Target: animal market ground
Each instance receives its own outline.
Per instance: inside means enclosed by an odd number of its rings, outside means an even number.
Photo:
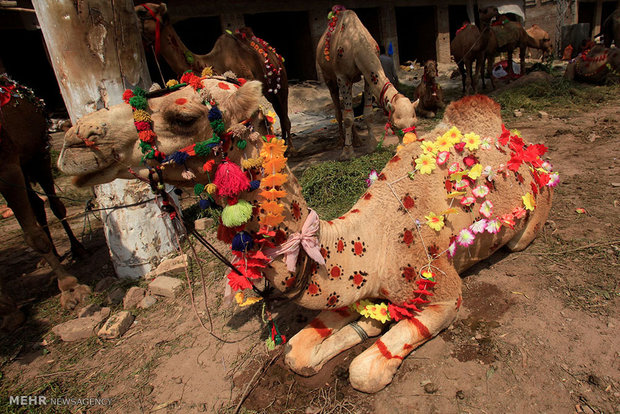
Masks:
[[[64,343],[50,331],[54,325],[76,317],[74,312],[62,310],[50,271],[24,242],[15,218],[1,219],[0,273],[27,313],[27,322],[15,332],[0,337],[0,412],[100,412],[123,413],[151,412],[384,413],[425,413],[620,412],[620,320],[618,316],[620,268],[620,89],[616,86],[587,86],[543,78],[520,95],[514,92],[527,81],[513,82],[490,95],[505,104],[504,123],[511,129],[518,129],[527,140],[549,146],[549,157],[562,177],[548,221],[539,237],[522,253],[499,252],[462,275],[464,304],[457,322],[406,358],[390,386],[372,396],[355,391],[348,383],[348,363],[372,343],[371,339],[336,357],[315,376],[304,378],[285,368],[280,348],[269,352],[264,345],[270,328],[261,320],[261,304],[241,309],[222,305],[224,269],[202,250],[198,254],[205,271],[204,281],[213,328],[212,333],[196,261],[191,262],[191,273],[196,311],[205,324],[203,328],[194,312],[188,288],[176,299],[163,299],[147,310],[133,311],[137,320],[122,338],[106,342],[94,336],[84,341]],[[291,87],[291,115],[298,153],[291,164],[299,178],[308,166],[339,157],[328,91],[321,84],[305,82]],[[98,218],[81,214],[91,191],[75,189],[62,174],[56,180],[69,207],[70,223],[92,255],[85,261],[64,260],[69,270],[93,287],[104,278],[114,276]],[[9,406],[9,395],[110,399],[109,406]],[[291,336],[316,314],[289,304],[274,308],[274,317],[286,336]],[[440,67],[440,80],[450,101],[460,97],[460,80],[449,80],[450,66]],[[62,255],[70,249],[61,227],[48,208],[53,238]],[[372,118],[372,132],[380,136],[385,120],[379,110]],[[106,304],[110,291],[102,288],[91,297],[93,303]],[[438,120],[421,120],[417,130],[424,133]],[[121,287],[146,286],[146,281],[119,281]],[[401,73],[404,83],[417,83],[416,73]],[[53,134],[53,150],[60,150],[62,133]],[[368,152],[376,145],[374,140],[357,152]],[[549,94],[551,83],[565,89]],[[559,100],[548,98],[555,93],[562,94]],[[214,241],[211,230],[203,232]]]

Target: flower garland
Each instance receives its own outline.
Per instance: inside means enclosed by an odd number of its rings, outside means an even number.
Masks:
[[[347,9],[343,6],[333,6],[332,10],[328,15],[328,21],[329,19],[326,35],[324,47],[324,56],[326,61],[330,61],[331,57],[330,56],[330,51],[331,37],[335,29],[336,25],[338,21],[338,14],[343,11]]]
[[[265,69],[265,77],[268,82],[267,92],[270,93],[277,94],[281,88],[281,73],[284,66],[277,67],[275,63],[271,60],[268,52],[273,53],[278,61],[282,64],[285,62],[282,56],[278,54],[276,50],[264,40],[254,35],[252,35],[249,41],[250,46],[264,59]],[[236,34],[245,40],[247,35],[238,29],[237,28]]]
[[[133,115],[134,123],[139,136],[140,142],[139,146],[143,155],[142,162],[144,163],[149,159],[154,159],[161,162],[165,159],[165,154],[159,151],[155,145],[157,137],[152,128],[152,120],[150,114],[147,112],[148,106],[146,95],[146,91],[139,87],[137,87],[132,90],[126,89],[122,96],[123,101],[131,106]]]

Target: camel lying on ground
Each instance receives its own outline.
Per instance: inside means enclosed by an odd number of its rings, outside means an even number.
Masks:
[[[74,235],[69,225],[65,220],[67,210],[56,194],[52,174],[49,148],[50,146],[44,104],[28,89],[14,82],[4,75],[0,75],[0,153],[3,159],[0,165],[0,192],[7,202],[23,230],[26,243],[47,261],[56,275],[61,293],[61,303],[63,307],[72,309],[87,297],[91,290],[86,285],[79,285],[77,279],[66,271],[60,262],[59,255],[52,242],[43,201],[33,190],[32,183],[39,183],[47,197],[54,215],[61,221],[70,241],[72,254],[76,257],[83,256],[86,252]],[[10,330],[23,322],[23,316],[12,299],[0,287],[0,328]]]
[[[419,101],[417,112],[422,116],[430,118],[434,117],[438,110],[442,109],[446,106],[443,101],[443,91],[437,81],[437,65],[435,61],[430,60],[425,63],[423,76],[422,80],[415,90],[415,99]]]
[[[218,38],[212,50],[206,55],[193,54],[183,43],[170,22],[165,2],[159,4],[145,3],[134,7],[141,22],[141,29],[142,35],[149,45],[154,45],[159,38],[159,51],[168,64],[179,76],[189,69],[199,73],[206,67],[211,67],[215,74],[223,74],[228,71],[233,71],[237,77],[261,81],[264,95],[271,104],[280,120],[282,137],[292,149],[292,141],[290,135],[291,124],[288,114],[288,80],[282,57],[265,41],[256,37],[250,28],[244,27],[233,34],[225,33]]]
[[[353,155],[353,134],[357,134],[353,129],[352,84],[364,77],[364,117],[368,131],[370,132],[367,119],[372,109],[372,97],[374,96],[379,106],[383,109],[394,132],[414,130],[416,119],[415,108],[418,102],[412,103],[391,84],[385,75],[380,62],[378,45],[353,11],[345,9],[341,6],[334,6],[329,18],[328,26],[318,43],[316,60],[332,98],[339,127],[340,137],[344,144],[341,159],[350,159]],[[342,96],[342,106],[339,100]]]
[[[607,48],[602,45],[597,45],[591,49],[581,54],[567,65],[564,75],[566,79],[595,84],[604,84],[608,82],[616,82],[620,81],[620,49],[615,47]]]
[[[549,34],[539,26],[537,24],[533,24],[530,28],[526,30],[527,34],[538,42],[540,47],[536,49],[540,49],[542,53],[541,56],[541,61],[544,61],[547,57],[552,55],[553,51],[553,46]]]
[[[356,389],[374,393],[389,384],[406,355],[453,323],[461,304],[461,280],[458,273],[493,254],[503,245],[516,252],[527,247],[545,223],[558,175],[541,159],[545,146],[525,144],[521,137],[503,129],[499,105],[484,95],[469,96],[447,106],[443,121],[421,141],[403,145],[352,209],[337,219],[322,222],[304,201],[300,185],[286,165],[283,141],[271,136],[260,136],[261,114],[257,111],[261,84],[251,81],[240,87],[217,78],[189,79],[188,86],[148,99],[138,99],[84,116],[67,134],[58,166],[67,174],[76,175],[75,183],[86,186],[118,178],[131,178],[128,167],[136,174],[147,178],[150,169],[142,163],[142,149],[169,154],[162,179],[176,185],[193,186],[204,198],[203,188],[224,207],[218,236],[230,243],[238,261],[227,277],[232,290],[252,289],[253,283],[263,278],[303,307],[325,310],[291,339],[286,348],[286,361],[290,368],[303,375],[313,375],[332,357],[370,337],[379,336],[388,322],[397,322],[369,348],[351,362],[349,380]],[[149,113],[150,127],[135,122],[137,110]]]
[[[457,31],[455,37],[450,44],[450,51],[457,65],[462,78],[463,90],[463,94],[467,94],[471,88],[475,94],[477,92],[479,76],[484,65],[484,54],[491,36],[490,26],[492,19],[498,15],[498,8],[491,6],[479,10],[480,28],[474,25],[467,23]],[[473,70],[473,64],[476,63],[475,76]]]

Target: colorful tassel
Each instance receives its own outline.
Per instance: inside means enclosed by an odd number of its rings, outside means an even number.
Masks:
[[[239,166],[229,161],[228,162],[224,162],[219,165],[215,177],[214,184],[217,185],[218,195],[223,196],[237,196],[239,193],[248,189],[250,185],[249,180]]]
[[[251,235],[244,231],[243,232],[237,233],[234,237],[232,243],[232,250],[242,252],[246,252],[252,249],[253,245],[253,240]]]
[[[234,205],[229,205],[225,207],[222,212],[222,223],[227,227],[236,227],[246,223],[251,217],[253,208],[251,204],[244,200],[240,200]]]

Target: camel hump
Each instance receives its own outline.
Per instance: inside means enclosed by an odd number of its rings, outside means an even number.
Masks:
[[[488,136],[495,136],[501,133],[501,129],[502,121],[500,111],[500,105],[495,101],[485,95],[480,95],[467,96],[457,101],[451,103],[446,109],[444,116],[444,122],[449,125],[453,125],[460,129],[463,133],[473,131],[481,135]]]

